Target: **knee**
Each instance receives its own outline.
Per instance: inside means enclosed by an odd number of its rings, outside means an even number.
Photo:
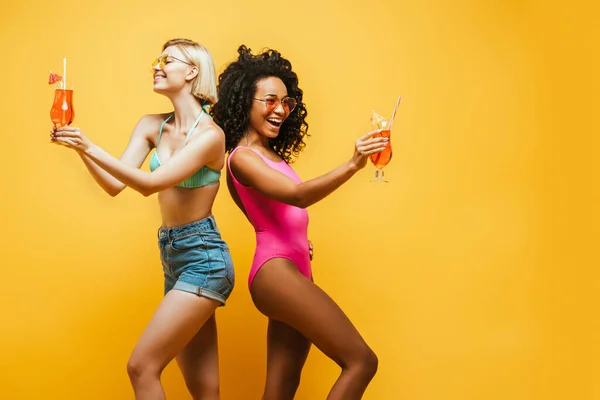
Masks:
[[[359,351],[351,361],[341,367],[350,370],[351,370],[369,380],[373,378],[377,371],[378,367],[378,358],[371,348],[370,348],[365,344],[364,348]]]
[[[145,379],[160,379],[161,369],[152,367],[149,363],[144,363],[137,359],[131,358],[127,364],[127,372],[130,379],[132,383],[138,382]]]
[[[296,393],[300,383],[302,368],[290,367],[277,368],[275,372],[273,369],[267,371],[267,378],[265,390],[263,397],[263,400],[268,400],[272,399],[276,400],[289,399],[293,399]]]
[[[378,369],[378,365],[379,361],[377,356],[372,349],[368,348],[368,350],[365,355],[363,361],[363,366],[369,377],[369,378],[373,378],[376,373]]]
[[[301,378],[301,369],[297,370],[289,371],[289,374],[287,374],[286,378],[282,384],[282,393],[285,393],[286,396],[289,396],[289,398],[293,398],[299,387]]]

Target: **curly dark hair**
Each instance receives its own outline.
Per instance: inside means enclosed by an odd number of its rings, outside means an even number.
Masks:
[[[267,49],[255,56],[245,45],[241,45],[238,49],[239,58],[228,65],[218,78],[218,95],[219,101],[213,106],[211,113],[215,122],[225,131],[227,152],[231,152],[243,137],[249,128],[250,112],[258,81],[267,77],[276,77],[282,80],[286,87],[289,95],[297,100],[297,106],[284,121],[277,137],[269,140],[269,147],[288,163],[292,163],[292,157],[297,157],[305,145],[303,139],[308,135],[308,125],[305,119],[307,115],[306,107],[302,100],[303,92],[298,86],[298,78],[289,61],[281,56],[277,50]]]

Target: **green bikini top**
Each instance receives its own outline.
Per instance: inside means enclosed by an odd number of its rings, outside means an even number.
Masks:
[[[189,188],[196,188],[211,185],[217,183],[220,178],[221,172],[210,168],[206,166],[203,166],[191,176],[177,185],[178,187]],[[157,141],[156,148],[151,157],[149,165],[152,172],[162,165],[158,157],[157,150],[161,137],[164,125],[168,121],[172,118],[174,114],[171,114],[161,125]],[[202,117],[203,117],[206,112],[202,111],[196,120],[186,136],[186,142]]]

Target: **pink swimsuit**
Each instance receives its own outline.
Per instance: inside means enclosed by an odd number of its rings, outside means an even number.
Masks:
[[[243,205],[249,220],[256,232],[256,250],[249,276],[248,285],[250,286],[256,274],[263,264],[272,258],[285,258],[291,260],[303,275],[311,279],[311,269],[307,231],[309,219],[307,210],[293,206],[268,198],[251,187],[241,184],[235,177],[231,171],[230,162],[231,158],[239,148],[247,148],[243,146],[239,146],[230,153],[228,160],[229,172],[238,195]],[[256,153],[272,168],[288,176],[299,184],[302,180],[285,161],[273,162],[252,149],[248,148]]]

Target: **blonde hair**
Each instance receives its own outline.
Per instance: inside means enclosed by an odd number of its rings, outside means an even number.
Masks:
[[[173,39],[166,42],[163,46],[163,51],[168,47],[173,46],[177,47],[184,55],[190,63],[196,66],[199,70],[198,74],[192,82],[190,93],[200,100],[203,105],[212,105],[217,102],[216,73],[213,59],[211,54],[205,47],[198,43],[187,39]]]

